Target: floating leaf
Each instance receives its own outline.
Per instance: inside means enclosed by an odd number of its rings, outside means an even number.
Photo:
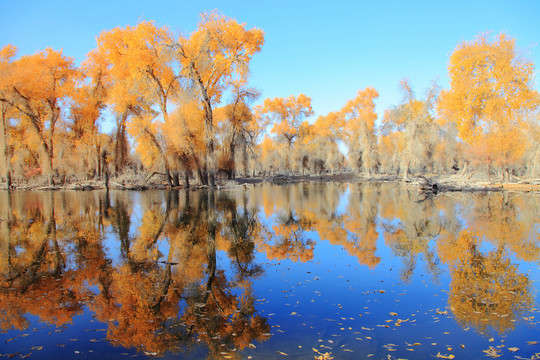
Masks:
[[[502,356],[501,351],[495,348],[490,346],[489,349],[485,350],[482,351],[488,355],[486,356],[489,356],[495,358]]]

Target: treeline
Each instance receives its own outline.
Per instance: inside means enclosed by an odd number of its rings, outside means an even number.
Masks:
[[[79,67],[60,51],[50,49],[16,58],[16,48],[9,44],[0,50],[1,175],[9,189],[15,181],[45,177],[49,184],[120,175],[126,172],[163,174],[169,186],[178,186],[181,178],[187,188],[191,179],[196,178],[200,184],[215,186],[216,177],[265,176],[278,173],[297,174],[316,174],[342,172],[400,174],[406,178],[410,172],[439,173],[466,172],[481,168],[489,174],[496,172],[508,182],[512,175],[536,177],[536,165],[540,160],[540,136],[538,124],[539,94],[534,89],[534,65],[516,49],[514,39],[502,34],[492,39],[485,35],[459,45],[449,59],[450,89],[441,91],[435,83],[423,96],[416,96],[409,80],[401,80],[402,103],[386,110],[383,119],[378,120],[374,105],[379,93],[372,86],[362,90],[341,109],[309,122],[313,112],[310,98],[305,95],[266,99],[258,106],[253,105],[261,93],[248,84],[250,59],[264,44],[264,32],[213,12],[202,15],[196,30],[188,35],[176,34],[151,22],[105,31],[97,37],[97,45]],[[113,117],[116,121],[115,131],[109,135],[100,131],[100,123]]]

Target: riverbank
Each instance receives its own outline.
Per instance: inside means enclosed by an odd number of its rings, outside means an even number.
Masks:
[[[457,174],[427,175],[410,176],[406,179],[396,175],[379,174],[371,175],[360,175],[349,173],[337,173],[339,174],[311,175],[286,175],[280,174],[273,176],[249,178],[240,177],[233,180],[221,179],[217,180],[217,189],[223,189],[250,186],[254,184],[265,182],[277,184],[284,184],[304,182],[340,182],[347,183],[370,182],[393,182],[400,183],[407,187],[414,188],[427,193],[453,192],[460,191],[470,192],[479,191],[505,191],[540,192],[540,179],[518,179],[514,182],[503,183],[495,179],[485,178],[481,176],[465,176]],[[91,180],[75,181],[59,185],[50,185],[34,180],[25,183],[15,184],[11,190],[28,191],[81,191],[102,190],[106,189],[105,180]],[[140,191],[156,189],[170,189],[164,179],[154,178],[150,179],[142,175],[126,175],[110,179],[108,186],[110,190],[123,190]],[[190,190],[204,189],[209,187],[195,182],[190,184]],[[0,191],[7,191],[6,183],[0,183]],[[171,189],[185,189],[184,184]]]

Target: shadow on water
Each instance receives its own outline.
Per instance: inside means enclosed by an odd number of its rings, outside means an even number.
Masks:
[[[36,320],[58,329],[96,330],[96,324],[106,325],[104,339],[90,339],[90,345],[144,353],[148,355],[163,355],[180,352],[192,357],[239,357],[248,354],[272,357],[276,355],[273,327],[287,328],[288,320],[280,320],[280,325],[262,311],[268,307],[258,290],[284,262],[297,273],[316,263],[331,268],[330,257],[336,254],[377,276],[398,276],[392,285],[414,286],[416,276],[426,274],[433,285],[446,287],[447,303],[441,314],[449,315],[462,328],[473,328],[480,337],[511,333],[535,306],[535,288],[529,273],[520,272],[520,264],[537,264],[540,258],[537,223],[537,198],[533,196],[510,196],[506,193],[441,196],[419,201],[415,192],[395,186],[375,184],[299,184],[284,186],[263,184],[246,190],[222,191],[84,192],[2,193],[0,216],[0,326],[3,331],[4,352],[15,348],[18,335],[30,329],[38,333]],[[306,349],[296,355],[307,358],[339,350],[322,348],[313,353]],[[275,292],[286,291],[284,283],[271,283]],[[389,347],[368,350],[383,357]],[[36,347],[29,346],[19,354],[36,353]],[[387,264],[397,264],[398,273],[392,271]],[[358,332],[349,335],[350,340],[359,338]],[[356,356],[364,350],[359,343]],[[333,315],[313,313],[312,317]],[[323,256],[316,251],[325,248]],[[59,357],[71,356],[60,352]]]

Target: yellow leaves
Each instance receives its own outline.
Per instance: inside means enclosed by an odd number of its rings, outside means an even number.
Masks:
[[[236,74],[244,78],[248,73],[248,66],[252,56],[261,49],[264,42],[264,33],[258,29],[246,29],[246,25],[237,23],[234,19],[228,18],[216,12],[202,14],[197,28],[188,38],[180,36],[177,42],[179,46],[179,61],[183,68],[182,73],[185,77],[193,79],[203,88],[210,100],[214,103],[219,102],[223,91],[226,86],[225,81]]]
[[[477,141],[476,137],[484,134],[509,129],[508,124],[520,125],[521,120],[515,116],[525,110],[532,110],[538,106],[539,94],[532,87],[533,81],[534,67],[533,63],[521,56],[515,46],[515,40],[503,33],[490,40],[486,34],[479,35],[473,41],[461,43],[451,56],[448,70],[451,82],[451,89],[441,92],[441,100],[438,108],[446,121],[455,121],[461,139],[473,144]],[[518,149],[522,148],[516,143]]]
[[[368,87],[360,92],[359,90],[355,99],[351,100],[342,108],[341,112],[346,120],[346,128],[349,133],[349,136],[359,136],[358,131],[364,126],[365,128],[364,133],[369,133],[373,131],[377,115],[375,111],[375,105],[374,100],[379,97],[379,93],[373,87]]]
[[[498,349],[491,346],[486,350],[483,350],[483,352],[487,354],[485,355],[493,358],[497,358],[501,356],[502,356],[502,351]]]
[[[294,140],[299,134],[300,128],[302,121],[313,114],[313,111],[311,105],[311,99],[303,94],[296,96],[292,95],[287,98],[264,99],[264,104],[263,113],[268,115],[275,122],[272,131],[278,138],[282,138],[291,146]]]
[[[447,354],[449,355],[443,354],[441,354],[440,352],[438,353],[433,357],[447,359],[453,359],[456,357],[452,354]]]
[[[0,64],[5,65],[3,64],[8,63],[12,61],[12,60],[15,56],[17,52],[17,47],[13,45],[9,44],[7,45],[6,45],[0,49]]]
[[[102,65],[106,65],[108,75],[112,78],[111,101],[120,111],[126,106],[136,103],[142,93],[147,97],[160,97],[161,102],[168,92],[176,87],[177,75],[172,64],[174,57],[167,45],[173,43],[173,39],[168,29],[164,27],[158,27],[152,22],[145,21],[133,27],[117,28],[109,31],[105,31],[97,38],[98,48],[89,55],[89,60],[98,60]]]
[[[48,48],[44,51],[31,55],[24,56],[13,63],[11,82],[11,86],[17,89],[17,95],[27,98],[35,105],[42,106],[39,102],[54,101],[70,94],[77,71],[74,65],[74,60],[70,57],[65,57],[62,52]]]

